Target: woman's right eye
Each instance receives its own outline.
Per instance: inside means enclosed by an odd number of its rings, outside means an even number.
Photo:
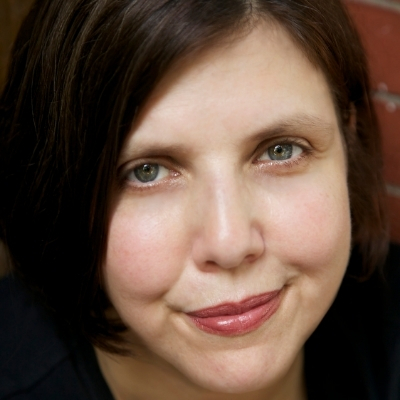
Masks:
[[[144,163],[130,170],[126,176],[126,180],[136,183],[144,184],[149,183],[153,183],[161,180],[169,175],[169,170],[165,167],[159,164],[153,163]]]

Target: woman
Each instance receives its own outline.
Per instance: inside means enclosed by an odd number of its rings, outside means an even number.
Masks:
[[[386,258],[387,236],[378,131],[370,100],[366,63],[362,47],[339,1],[130,1],[38,0],[23,26],[15,46],[9,78],[1,100],[2,162],[1,179],[8,192],[1,200],[2,237],[8,247],[15,274],[37,298],[31,304],[15,279],[3,282],[3,294],[8,328],[4,340],[11,343],[3,358],[6,380],[3,398],[206,399],[375,399],[398,398],[397,358],[390,359],[397,342],[394,304],[386,305],[377,269]],[[395,252],[387,263],[395,265],[399,257]],[[41,301],[49,309],[45,313],[36,303]],[[14,333],[34,330],[28,337]]]

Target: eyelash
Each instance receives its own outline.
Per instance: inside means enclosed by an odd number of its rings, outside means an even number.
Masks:
[[[312,149],[310,145],[306,144],[304,140],[300,140],[296,138],[280,138],[273,142],[269,141],[267,145],[262,147],[261,151],[256,151],[260,156],[256,157],[255,164],[261,164],[269,168],[275,168],[280,169],[292,168],[299,164],[312,154]],[[286,160],[278,161],[280,160],[259,160],[270,148],[278,145],[290,145],[299,147],[302,151],[301,154],[293,158]]]
[[[302,163],[312,152],[311,146],[305,144],[305,140],[300,140],[296,138],[280,138],[275,141],[268,141],[268,144],[264,146],[262,145],[258,146],[259,149],[262,146],[261,152],[256,149],[255,154],[259,154],[252,163],[262,168],[275,169],[283,173],[287,170],[292,168]],[[142,191],[155,189],[161,185],[165,185],[165,178],[158,181],[152,181],[145,183],[134,182],[128,178],[128,175],[134,173],[134,170],[146,164],[153,165],[158,165],[169,170],[168,184],[172,185],[178,182],[175,178],[179,177],[180,173],[163,161],[158,162],[158,160],[140,160],[136,165],[132,165],[126,169],[120,166],[119,170],[123,169],[124,170],[118,173],[120,185],[122,188],[127,187],[132,188],[136,191]],[[267,153],[270,148],[279,145],[288,145],[297,146],[302,150],[301,154],[293,158],[286,160],[259,160],[263,155]]]
[[[168,179],[170,185],[176,183],[176,178],[181,174],[174,169],[169,167],[165,161],[149,160],[142,160],[135,165],[130,166],[119,173],[118,173],[120,185],[123,188],[127,187],[132,188],[136,191],[156,189],[159,185],[165,185],[165,179],[166,178],[156,181],[150,181],[146,183],[135,182],[128,178],[129,174],[134,174],[134,170],[138,168],[147,164],[152,165],[158,165],[168,170],[168,175],[169,175],[166,179]]]

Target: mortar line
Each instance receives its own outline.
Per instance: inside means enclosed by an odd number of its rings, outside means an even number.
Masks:
[[[396,105],[396,106],[400,106],[400,95],[394,94],[389,92],[381,91],[373,91],[372,94],[374,99],[387,103],[392,103]]]
[[[386,183],[386,188],[387,194],[397,198],[400,198],[400,187],[396,185]]]

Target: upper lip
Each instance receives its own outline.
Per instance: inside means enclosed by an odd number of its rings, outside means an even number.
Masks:
[[[269,301],[280,293],[280,289],[275,291],[269,292],[254,296],[250,297],[239,302],[230,302],[224,303],[208,308],[193,311],[186,314],[188,315],[200,318],[205,318],[223,316],[235,315],[239,315],[244,313],[269,302]]]

